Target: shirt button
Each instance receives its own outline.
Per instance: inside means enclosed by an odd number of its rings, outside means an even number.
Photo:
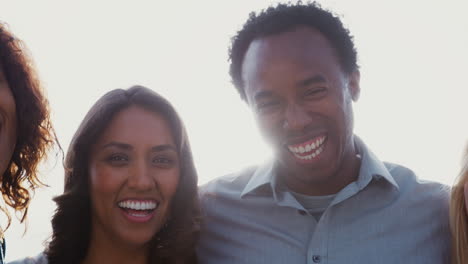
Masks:
[[[313,255],[312,258],[313,262],[316,263],[320,263],[321,259],[322,258],[318,255]]]
[[[298,213],[303,216],[304,216],[308,213],[306,211],[302,210],[298,210]]]

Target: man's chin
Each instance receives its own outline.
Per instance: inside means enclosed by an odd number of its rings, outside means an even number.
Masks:
[[[278,161],[280,168],[281,171],[285,173],[298,174],[296,173],[304,174],[308,174],[318,172],[322,170],[323,170],[323,163],[319,162],[316,160],[300,160],[294,157],[289,156],[285,157],[283,155]]]
[[[302,178],[309,178],[312,180],[321,180],[318,178],[324,178],[324,176],[318,176],[319,175],[329,175],[330,171],[333,171],[337,164],[335,163],[336,159],[331,158],[328,152],[319,149],[315,155],[307,154],[310,156],[299,156],[289,152],[283,152],[281,156],[278,157],[278,161],[280,165],[283,172],[288,173],[306,175]],[[312,175],[318,175],[314,178]]]
[[[314,170],[325,167],[324,164],[327,163],[323,147],[314,152],[310,153],[304,153],[299,154],[288,152],[283,152],[280,158],[280,163],[288,170]]]

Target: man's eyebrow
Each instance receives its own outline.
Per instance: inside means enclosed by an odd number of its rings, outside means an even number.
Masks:
[[[107,148],[114,147],[122,149],[128,150],[132,149],[132,147],[131,145],[119,142],[111,141],[113,142],[108,143],[101,147],[103,148]]]
[[[266,98],[271,97],[273,96],[273,92],[269,91],[261,91],[257,93],[256,93],[254,97],[255,102],[256,101]]]
[[[307,78],[298,82],[297,85],[297,86],[302,87],[317,83],[326,83],[326,78],[321,75],[314,75],[314,76]],[[267,98],[271,97],[274,95],[273,92],[267,90],[265,91],[261,91],[256,94],[255,93],[254,100],[256,101]]]
[[[300,81],[297,84],[297,86],[302,87],[317,83],[325,83],[326,81],[326,79],[321,75],[316,75],[311,77],[310,77]]]

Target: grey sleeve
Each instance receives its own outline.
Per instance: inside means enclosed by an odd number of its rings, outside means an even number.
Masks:
[[[6,264],[48,264],[48,262],[46,256],[42,253],[34,257],[29,257],[22,259],[9,262]]]

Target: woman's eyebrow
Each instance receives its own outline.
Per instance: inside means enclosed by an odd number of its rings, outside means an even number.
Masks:
[[[159,145],[152,148],[152,151],[158,152],[159,151],[172,150],[176,152],[177,152],[176,148],[174,148],[176,147],[170,144],[165,144],[163,145]]]
[[[102,149],[107,148],[114,147],[127,150],[133,149],[131,148],[133,147],[129,144],[127,144],[119,142],[111,141],[113,142],[108,143],[101,147],[104,148]]]
[[[103,149],[113,147],[119,148],[120,149],[129,150],[133,149],[132,145],[124,143],[112,141],[112,142],[106,144],[102,146]],[[151,148],[152,151],[157,152],[161,151],[170,150],[177,151],[176,147],[174,145],[168,144],[165,144],[161,145],[155,146]]]

